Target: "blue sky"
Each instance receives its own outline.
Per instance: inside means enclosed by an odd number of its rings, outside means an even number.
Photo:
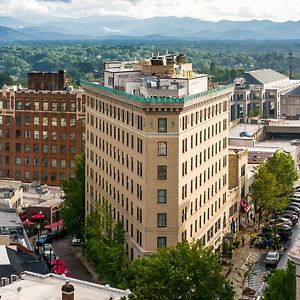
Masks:
[[[192,0],[0,0],[1,8],[0,15],[13,16],[34,21],[34,18],[38,16],[45,18],[53,16],[62,17],[77,17],[93,15],[121,15],[139,18],[147,18],[157,16],[165,16],[192,17],[200,19],[216,21],[224,19],[232,20],[269,19],[275,21],[300,20],[300,1],[294,0]]]

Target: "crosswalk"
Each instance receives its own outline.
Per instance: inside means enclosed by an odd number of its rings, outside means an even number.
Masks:
[[[267,271],[252,271],[246,280],[245,285],[251,289],[255,290],[258,294],[261,291],[265,283],[264,281],[265,277],[269,272]]]
[[[259,255],[255,253],[252,253],[251,251],[247,257],[244,264],[243,265],[241,269],[244,270],[244,271],[249,269],[249,266],[251,266],[257,262],[259,258]]]

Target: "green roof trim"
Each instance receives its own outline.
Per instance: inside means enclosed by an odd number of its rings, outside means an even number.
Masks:
[[[80,84],[82,87],[93,88],[97,90],[103,91],[108,93],[113,94],[141,103],[183,103],[203,97],[234,87],[234,84],[226,85],[222,86],[218,88],[199,93],[193,95],[182,97],[177,98],[169,97],[154,98],[148,97],[141,97],[137,96],[107,87],[104,86],[100,84],[84,80],[80,80]]]

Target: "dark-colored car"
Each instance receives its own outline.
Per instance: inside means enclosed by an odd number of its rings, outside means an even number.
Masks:
[[[51,235],[47,234],[43,234],[39,236],[38,240],[36,240],[36,245],[39,246],[44,246],[42,245],[50,243],[52,242],[52,238]]]

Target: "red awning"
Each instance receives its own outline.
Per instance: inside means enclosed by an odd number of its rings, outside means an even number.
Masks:
[[[249,212],[250,208],[250,206],[247,200],[243,199],[242,201],[241,199],[241,207],[245,213]]]
[[[59,227],[63,225],[63,220],[60,220],[56,222],[51,224],[45,225],[44,228],[47,229],[55,228]]]

